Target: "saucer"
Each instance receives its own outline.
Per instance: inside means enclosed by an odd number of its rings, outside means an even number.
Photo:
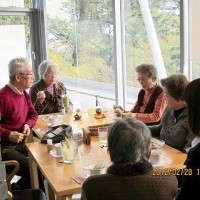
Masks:
[[[169,164],[171,161],[169,158],[161,158],[163,159],[159,162],[157,163],[153,163],[151,164],[155,167],[161,167]]]
[[[54,149],[50,151],[50,154],[54,157],[62,157],[62,155],[57,155],[55,150]]]
[[[106,116],[106,115],[102,113],[103,114],[94,114],[94,117],[97,119],[105,118]]]
[[[62,125],[63,124],[59,124],[53,125],[50,123],[49,122],[48,127],[50,127],[51,128]]]
[[[41,118],[45,121],[48,121],[50,116],[46,115],[48,116],[44,116]]]
[[[63,161],[63,159],[59,161],[61,162],[59,163],[70,164],[71,164],[78,160],[78,158],[73,159],[75,160],[67,161]]]

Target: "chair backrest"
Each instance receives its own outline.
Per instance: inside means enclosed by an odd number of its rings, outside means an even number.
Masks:
[[[6,200],[12,200],[13,196],[11,192],[9,190],[8,193],[8,199]]]
[[[152,176],[152,171],[151,173],[131,176],[123,176],[107,174],[103,174],[99,175],[91,176],[85,180],[82,186],[82,198],[89,200],[108,200],[112,199],[119,200],[125,199],[123,200],[156,200],[154,199],[161,200],[174,199],[177,193],[177,181],[176,177],[172,176]]]
[[[6,173],[6,180],[8,188],[8,200],[27,200],[27,196],[29,200],[36,200],[34,199],[41,200],[45,200],[47,199],[45,194],[42,190],[38,189],[30,189],[18,190],[12,191],[11,185],[11,181],[14,176],[15,176],[18,171],[20,166],[19,165],[18,161],[14,160],[11,160],[7,161],[3,161],[6,167],[9,166],[13,166],[13,168],[11,172],[10,173]]]
[[[18,161],[14,160],[10,160],[6,161],[2,161],[5,165],[5,167],[9,166],[13,166],[13,168],[11,172],[10,173],[6,172],[6,180],[9,192],[10,191],[12,191],[11,185],[11,181],[14,176],[15,176],[19,169],[19,165]]]
[[[26,189],[22,190],[16,190],[12,192],[13,197],[12,200],[28,200],[26,199],[31,200],[47,200],[46,196],[42,190],[38,189]]]

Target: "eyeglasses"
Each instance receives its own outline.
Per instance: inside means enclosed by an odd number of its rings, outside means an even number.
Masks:
[[[142,77],[135,79],[139,82],[143,82],[147,80],[149,78],[145,77]]]
[[[19,73],[20,75],[25,76],[33,76],[35,75],[31,72],[27,73]]]
[[[47,75],[52,77],[53,76],[57,76],[58,75],[57,71],[56,73],[51,72],[47,72]]]

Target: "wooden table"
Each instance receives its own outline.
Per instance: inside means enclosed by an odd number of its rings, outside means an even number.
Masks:
[[[37,167],[41,170],[47,181],[49,186],[49,192],[54,195],[50,195],[50,199],[62,200],[66,199],[67,196],[80,191],[81,189],[81,185],[75,182],[71,177],[78,176],[82,176],[82,168],[79,159],[73,164],[65,164],[58,162],[62,159],[53,157],[47,152],[47,148],[45,144],[42,144],[38,142],[34,142],[32,143],[28,143],[27,146],[29,155],[30,167],[32,186],[34,188],[38,188]],[[165,145],[160,149],[164,150],[164,158],[169,159],[167,164],[159,168],[184,168],[183,164],[186,158],[186,154],[183,153],[167,145]],[[105,148],[101,149],[99,144],[97,136],[92,136],[92,140],[91,145],[79,144],[78,153],[79,158],[80,151],[84,149],[88,151],[92,151],[94,155],[94,159],[96,163],[104,163],[110,158]]]
[[[78,176],[82,176],[82,167],[79,158],[75,163],[71,164],[64,164],[59,162],[62,158],[56,158],[47,153],[47,148],[46,144],[42,144],[39,142],[35,142],[31,143],[27,143],[27,147],[29,155],[30,168],[31,176],[31,183],[33,188],[38,188],[37,167],[40,169],[47,181],[49,188],[49,200],[64,200],[68,196],[72,195],[73,193],[80,192],[81,188],[81,185],[75,182],[71,177]],[[95,112],[94,109],[90,109],[87,113],[84,113],[81,120],[74,120],[73,115],[76,113],[69,113],[63,118],[63,122],[71,125],[74,132],[80,132],[82,127],[87,127],[91,125],[99,125],[112,123],[115,121],[110,116],[106,116],[106,118],[99,119],[95,119],[94,116]],[[164,150],[164,157],[167,161],[164,166],[158,166],[154,167],[163,168],[184,168],[183,164],[186,158],[186,154],[183,153],[167,145],[165,145],[160,149]],[[77,156],[79,157],[80,151],[85,150],[93,152],[94,156],[94,163],[104,163],[110,158],[105,148],[101,149],[97,136],[92,136],[91,145],[79,144]],[[40,139],[48,129],[49,120],[43,120],[45,116],[50,116],[48,115],[40,115],[37,123],[33,130]]]
[[[32,188],[38,188],[37,167],[39,168],[46,179],[50,187],[53,191],[54,197],[50,195],[50,199],[62,200],[66,199],[66,195],[67,196],[80,191],[81,189],[81,185],[76,183],[71,177],[77,176],[82,177],[82,167],[80,162],[79,155],[81,151],[92,151],[94,159],[96,163],[104,163],[109,160],[109,156],[106,148],[101,148],[97,136],[92,136],[92,140],[91,145],[85,145],[79,142],[79,146],[77,154],[78,160],[71,164],[64,164],[59,162],[62,158],[57,158],[50,155],[47,151],[47,145],[39,142],[27,143],[27,148],[28,150],[30,167]],[[50,192],[51,194],[51,189]]]
[[[73,129],[73,132],[82,132],[81,129],[89,126],[106,124],[110,124],[114,122],[115,121],[111,116],[107,114],[105,118],[97,119],[94,117],[95,111],[95,109],[88,109],[85,113],[81,113],[82,117],[80,120],[76,120],[72,117],[74,116],[75,112],[68,113],[64,116],[62,118],[62,123],[71,125]],[[50,122],[48,119],[49,115],[50,116],[55,114],[50,114],[48,115],[39,115],[37,123],[33,129],[32,129],[35,134],[40,138],[42,138],[42,137],[47,130],[49,130],[49,126]],[[46,116],[47,120],[44,120]],[[57,114],[59,114],[58,112]]]

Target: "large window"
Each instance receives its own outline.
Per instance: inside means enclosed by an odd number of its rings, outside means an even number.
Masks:
[[[126,61],[126,76],[127,98],[127,104],[131,105],[131,101],[134,101],[133,97],[136,97],[139,87],[140,87],[135,77],[135,67],[140,64],[145,63],[150,63],[154,64],[157,68],[158,74],[158,78],[162,78],[168,75],[175,73],[180,72],[180,9],[179,0],[151,0],[147,1],[133,0],[125,1],[125,13],[124,11],[125,19],[125,39]]]
[[[117,95],[126,95],[126,101],[124,106],[129,107],[133,104],[138,93],[139,87],[135,77],[135,67],[140,64],[145,63],[152,63],[157,66],[159,72],[165,71],[164,75],[175,73],[180,71],[180,9],[179,0],[162,0],[150,1],[128,0],[119,2],[115,1],[116,4],[121,4],[119,10],[115,9],[114,0],[87,0],[83,1],[71,0],[67,0],[53,1],[47,0],[47,14],[48,42],[49,58],[54,60],[60,65],[60,79],[67,84],[68,89],[81,93],[91,95],[92,102],[92,96],[97,95],[111,100],[111,104],[115,104],[115,78],[120,78],[125,77],[125,85],[124,89],[126,93]],[[124,51],[122,58],[122,63],[118,65],[125,69],[124,74],[119,74],[116,77],[117,72],[115,62],[117,58],[114,42],[121,40],[121,47]],[[113,28],[118,24],[117,20],[121,21],[120,30]],[[113,11],[118,12],[119,19],[113,18],[114,14]],[[113,39],[116,34],[116,41]]]
[[[49,58],[57,62],[60,68],[60,79],[66,83],[67,89],[75,91],[79,94],[91,95],[88,100],[86,97],[85,101],[93,103],[93,107],[95,104],[95,94],[100,96],[99,102],[103,104],[103,99],[100,98],[102,97],[106,98],[113,105],[115,97],[114,93],[115,71],[113,61],[114,54],[113,42],[112,1],[108,0],[76,1],[77,0],[68,1],[64,0],[58,1],[47,1],[47,16],[48,42]],[[53,8],[54,12],[51,12]],[[75,98],[77,100],[76,95]]]
[[[178,72],[182,72],[186,74],[190,80],[199,77],[199,72],[198,34],[199,4],[194,0],[92,0],[9,0],[0,2],[0,36],[2,52],[1,65],[0,69],[3,77],[7,77],[6,70],[8,62],[12,57],[19,56],[26,56],[34,61],[34,70],[37,79],[37,67],[42,60],[47,58],[56,61],[59,66],[59,79],[63,81],[68,89],[73,101],[81,101],[91,107],[95,105],[95,95],[99,95],[99,102],[110,107],[117,102],[129,109],[135,100],[140,87],[137,82],[135,76],[135,67],[142,63],[153,63],[157,67],[159,74],[159,78]],[[1,87],[8,81],[1,79]],[[46,38],[48,41],[46,46]]]

